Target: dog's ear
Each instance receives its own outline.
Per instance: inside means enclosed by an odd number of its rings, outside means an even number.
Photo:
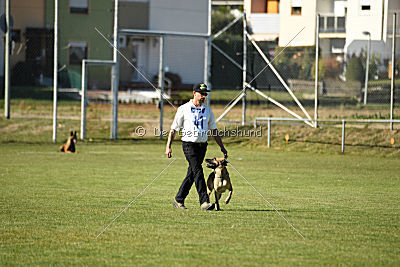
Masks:
[[[221,164],[224,166],[228,166],[226,165],[230,162],[225,159],[224,158],[221,162]]]
[[[206,159],[205,162],[207,163],[206,166],[207,167],[213,169],[214,169],[218,166],[215,164],[215,158],[213,159]]]
[[[70,134],[70,136],[73,136],[73,131],[71,131]]]

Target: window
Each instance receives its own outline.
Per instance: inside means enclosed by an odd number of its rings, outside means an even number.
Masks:
[[[21,42],[21,30],[13,29],[12,30],[10,36],[12,41],[17,42]]]
[[[279,14],[279,0],[267,0],[266,9],[266,13],[271,14]]]
[[[88,1],[90,0],[70,0],[70,13],[87,14],[88,14]]]
[[[294,15],[301,15],[302,8],[300,7],[292,7],[292,9],[291,14]]]
[[[360,0],[360,14],[370,14],[371,10],[371,1],[369,0]]]
[[[88,47],[87,42],[69,42],[69,64],[72,65],[80,65],[82,62],[82,60],[87,58],[87,53]]]
[[[361,8],[362,11],[370,11],[370,5],[362,5]]]
[[[291,14],[294,15],[301,15],[302,11],[302,0],[291,0]]]
[[[279,14],[279,0],[252,0],[251,3],[251,13],[260,13],[275,14]]]

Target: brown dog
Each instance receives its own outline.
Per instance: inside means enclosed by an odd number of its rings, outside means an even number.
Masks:
[[[225,201],[226,204],[228,204],[231,198],[233,190],[229,174],[226,167],[228,162],[223,158],[214,158],[212,159],[206,159],[207,167],[213,169],[213,172],[209,176],[207,182],[207,193],[209,197],[213,190],[215,191],[216,210],[220,210],[219,201],[221,197],[222,193],[223,193],[227,190],[229,191],[228,195]]]
[[[62,152],[69,153],[73,153],[77,152],[76,150],[77,136],[76,132],[77,131],[73,132],[71,130],[70,135],[66,143],[60,147],[60,151]]]

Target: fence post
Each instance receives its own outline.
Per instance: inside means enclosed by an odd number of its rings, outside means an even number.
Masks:
[[[267,147],[270,148],[270,144],[271,142],[270,138],[271,134],[270,136],[271,126],[271,121],[272,120],[268,119],[268,123],[267,134]]]
[[[243,89],[242,108],[242,126],[246,125],[245,124],[246,118],[246,87],[247,65],[247,30],[246,17],[246,13],[244,10],[243,19],[243,59],[242,84]]]
[[[60,1],[56,0],[54,2],[54,48],[53,78],[53,137],[52,137],[54,144],[57,140],[57,119],[58,97],[58,29],[58,2]]]
[[[341,148],[341,152],[344,153],[345,145],[345,121],[346,120],[342,119],[342,139]]]
[[[87,88],[86,69],[86,59],[82,60],[82,75],[81,94],[81,131],[80,135],[82,142],[86,137],[86,115],[87,97],[87,93],[86,86]]]
[[[118,107],[119,101],[118,97],[119,83],[119,58],[118,54],[119,44],[118,21],[118,5],[119,1],[114,1],[114,13],[113,36],[113,60],[116,64],[112,66],[111,75],[112,79],[111,83],[112,99],[112,111],[110,139],[114,140],[118,138]]]
[[[314,116],[314,127],[317,128],[318,128],[318,122],[317,124],[318,116],[318,81],[319,55],[319,22],[320,16],[321,15],[317,14],[316,19],[316,36],[315,43],[316,47],[315,54],[316,52],[315,59],[315,91]]]
[[[164,36],[160,36],[159,39],[160,44],[159,57],[159,67],[158,82],[158,86],[160,90],[160,134],[159,139],[162,140],[163,138],[163,110],[164,112],[163,104],[164,84],[164,75],[165,77],[164,68],[164,55],[165,45]]]
[[[5,4],[6,11],[5,9],[6,17],[6,24],[5,41],[4,70],[4,90],[5,88],[4,97],[4,102],[5,100],[4,107],[4,115],[6,119],[10,119],[10,51],[11,37],[10,16],[10,0],[6,0]]]
[[[396,19],[397,15],[395,12],[393,15],[393,24],[392,51],[392,60],[391,73],[392,71],[391,80],[391,91],[390,110],[390,130],[393,130],[393,112],[394,98],[395,74],[395,68],[396,60],[395,62],[396,36]]]

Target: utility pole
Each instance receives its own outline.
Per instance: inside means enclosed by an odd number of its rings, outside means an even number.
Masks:
[[[57,140],[57,116],[58,86],[58,0],[54,0],[54,32],[54,53],[53,80],[53,142],[55,143]]]
[[[111,74],[112,80],[111,88],[112,94],[112,110],[111,127],[110,139],[114,140],[118,138],[118,107],[119,99],[118,101],[119,79],[119,62],[118,51],[119,45],[118,22],[118,0],[114,0],[114,24],[113,28],[114,32],[113,37],[113,60],[115,63],[112,68]]]

